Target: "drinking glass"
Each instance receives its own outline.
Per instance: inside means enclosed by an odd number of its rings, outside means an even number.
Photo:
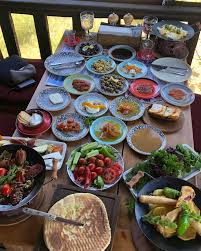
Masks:
[[[141,58],[144,62],[149,63],[151,61],[153,61],[154,57],[153,49],[154,45],[154,42],[150,39],[144,39],[146,40],[142,41]]]
[[[93,28],[94,18],[94,13],[90,11],[84,11],[80,13],[80,17],[81,25],[84,30],[86,34],[86,39],[89,40],[90,38],[89,30]]]
[[[68,30],[67,37],[69,45],[74,45],[74,43],[76,42],[76,38],[75,34],[76,36],[76,31],[74,30],[70,30],[69,32]]]
[[[143,25],[144,29],[143,29],[146,34],[147,34],[147,38],[149,38],[149,36],[152,30],[153,25],[157,23],[158,22],[158,18],[154,16],[145,16],[143,19]]]

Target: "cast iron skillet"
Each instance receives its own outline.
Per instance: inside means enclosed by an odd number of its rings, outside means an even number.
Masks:
[[[137,199],[136,201],[135,210],[136,219],[139,226],[144,235],[157,247],[163,250],[170,251],[201,251],[201,237],[197,235],[196,239],[188,241],[184,241],[176,237],[177,236],[165,239],[160,233],[156,231],[154,227],[148,223],[142,221],[141,219],[143,215],[147,214],[149,210],[148,205],[140,203]],[[197,206],[201,209],[201,191],[196,187],[190,183],[181,179],[165,176],[167,177],[161,177],[150,181],[142,188],[138,194],[138,198],[141,195],[148,195],[156,189],[167,187],[170,187],[175,189],[180,190],[182,186],[191,186],[194,190],[196,194],[194,201]]]
[[[40,189],[43,184],[45,177],[46,168],[45,163],[43,159],[40,154],[33,149],[24,145],[19,145],[14,144],[10,145],[7,145],[0,147],[0,154],[5,150],[6,150],[11,153],[15,154],[17,150],[22,149],[26,151],[27,155],[27,160],[31,165],[34,164],[38,163],[42,165],[43,167],[43,169],[41,173],[36,177],[35,176],[34,185],[32,191],[25,197],[16,205],[14,206],[10,204],[8,205],[1,205],[0,203],[0,215],[1,213],[1,212],[5,212],[14,210],[18,209],[32,201],[33,199],[38,193]]]

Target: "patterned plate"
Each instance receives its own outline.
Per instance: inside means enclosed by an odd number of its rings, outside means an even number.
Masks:
[[[114,71],[116,67],[116,64],[109,56],[101,55],[96,57],[91,58],[87,61],[86,66],[87,70],[93,73],[93,74],[102,75],[108,74]],[[108,61],[109,61],[111,65],[111,69],[103,72],[96,72],[93,67],[93,64],[99,60]]]
[[[168,84],[164,86],[161,90],[161,95],[164,100],[173,105],[177,106],[184,107],[193,103],[195,99],[195,95],[190,88],[189,88],[183,84],[177,83],[171,83],[173,84]],[[178,89],[182,90],[185,94],[186,95],[183,99],[179,100],[176,99],[169,95],[169,91],[174,89]]]
[[[71,97],[69,93],[62,88],[50,88],[41,91],[36,99],[36,102],[38,106],[42,109],[46,110],[47,111],[58,111],[63,109],[69,105],[71,101]],[[49,96],[51,94],[56,94],[54,93],[59,93],[62,97],[63,99],[63,103],[58,104],[54,104],[50,101]]]
[[[73,74],[80,73],[78,72],[82,71],[85,66],[85,62],[83,57],[80,55],[76,53],[72,52],[59,52],[50,56],[45,60],[44,65],[47,70],[51,73],[61,76],[67,76]],[[76,66],[77,65],[73,64],[73,67],[68,65],[68,68],[64,68],[64,67],[56,69],[56,67],[55,66],[51,66],[51,64],[60,63],[68,63],[80,61],[82,60],[84,61],[80,64]]]
[[[127,142],[130,147],[135,151],[141,154],[145,155],[149,155],[151,154],[150,152],[146,152],[142,151],[135,147],[135,146],[132,142],[132,138],[133,136],[138,130],[146,128],[150,128],[151,129],[159,135],[161,139],[161,147],[157,150],[161,150],[165,148],[166,144],[166,138],[162,131],[161,130],[150,125],[140,124],[142,125],[138,125],[132,128],[131,129],[128,133],[127,136]],[[142,140],[147,140],[144,138],[142,138]]]
[[[145,109],[145,108],[144,104],[137,99],[134,98],[130,96],[126,97],[119,97],[114,99],[110,104],[109,108],[112,115],[122,120],[127,121],[133,121],[138,119],[143,116]],[[135,103],[137,106],[139,110],[139,112],[135,115],[128,116],[124,115],[121,113],[117,111],[119,105],[124,102],[128,102]]]
[[[115,153],[116,157],[115,163],[116,162],[118,162],[121,166],[123,170],[122,175],[120,175],[116,181],[114,183],[110,184],[105,184],[103,188],[100,189],[92,186],[90,186],[86,189],[96,191],[100,190],[104,190],[108,189],[112,187],[116,184],[118,183],[122,176],[124,171],[124,163],[123,159],[121,155],[114,147],[110,146],[108,146],[112,151],[113,152]],[[72,171],[71,171],[69,166],[66,167],[69,178],[71,179],[73,183],[82,188],[84,187],[78,183],[77,183],[75,179]],[[78,147],[74,150],[79,150],[79,148],[83,147],[85,145],[83,145],[80,147]],[[100,144],[100,146],[104,146],[104,144]],[[69,159],[71,157],[70,155]]]
[[[58,116],[56,120],[53,124],[52,127],[52,131],[55,136],[59,139],[63,141],[75,141],[85,137],[87,134],[89,130],[85,125],[84,120],[84,118],[78,114],[74,113],[68,113],[66,114],[65,114]],[[71,118],[73,118],[76,122],[80,123],[81,129],[81,131],[77,133],[75,132],[64,132],[60,131],[56,128],[58,124]]]
[[[103,144],[114,145],[119,143],[123,141],[126,137],[128,129],[127,128],[126,124],[121,120],[112,116],[104,116],[95,120],[92,124],[90,128],[90,134],[93,139],[98,142]],[[98,133],[102,131],[100,130],[104,125],[108,123],[108,122],[119,126],[120,134],[120,136],[119,136],[113,140],[105,140],[100,138],[97,134]]]
[[[91,92],[94,89],[95,85],[94,79],[90,76],[89,75],[81,74],[74,74],[68,77],[64,80],[64,88],[70,93],[76,95],[80,95]],[[73,80],[75,80],[76,79],[83,80],[88,82],[90,83],[90,87],[88,91],[85,91],[81,92],[77,90],[72,86]]]
[[[133,59],[134,60],[128,60],[124,61],[117,66],[117,72],[122,76],[129,79],[135,79],[143,77],[147,74],[147,69],[146,65],[141,62],[138,61]],[[128,64],[132,66],[134,66],[140,69],[141,69],[141,73],[138,73],[133,76],[129,73],[124,72],[123,70],[126,65],[128,65]]]
[[[112,74],[110,75],[106,75],[102,77],[101,77],[99,81],[98,80],[96,86],[98,90],[98,91],[105,95],[110,96],[114,96],[112,97],[118,96],[123,94],[128,90],[129,86],[129,84],[127,80],[119,76],[119,75]],[[123,82],[124,84],[122,89],[117,92],[119,93],[114,93],[107,91],[102,88],[101,83],[104,80],[102,79],[106,76],[114,76],[114,77],[119,79],[123,79]]]
[[[83,116],[90,117],[98,117],[102,115],[107,112],[109,104],[108,100],[102,95],[97,93],[88,93],[90,94],[85,94],[78,97],[74,102],[74,106],[77,112]],[[105,108],[100,110],[101,111],[93,111],[96,113],[91,113],[86,110],[82,105],[83,102],[96,102],[98,104],[102,104],[106,107]]]

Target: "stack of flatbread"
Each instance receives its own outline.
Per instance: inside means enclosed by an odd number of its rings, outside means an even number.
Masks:
[[[111,239],[111,231],[109,223],[106,209],[102,201],[96,196],[92,194],[86,193],[75,193],[64,198],[59,201],[50,208],[49,213],[69,219],[75,220],[84,224],[84,226],[76,226],[62,223],[54,221],[45,220],[44,229],[44,238],[46,245],[50,251],[103,251],[107,248],[110,243]]]
[[[160,104],[153,104],[151,108],[148,111],[149,114],[154,117],[163,119],[167,120],[171,120],[174,121],[178,120],[181,114],[181,109],[180,109],[176,107],[167,106]]]

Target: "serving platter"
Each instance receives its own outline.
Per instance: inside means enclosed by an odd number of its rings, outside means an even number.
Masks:
[[[103,95],[93,92],[92,93],[86,94],[84,94],[78,97],[74,102],[74,106],[77,112],[83,116],[90,117],[97,117],[101,116],[107,112],[109,104],[109,102]],[[90,110],[92,110],[92,113],[87,111],[83,105],[81,105],[85,102],[92,102],[106,106],[104,107],[106,108],[102,109],[96,111],[95,108],[93,111],[91,107]]]
[[[163,20],[153,25],[152,29],[152,33],[158,37],[159,37],[166,40],[174,41],[178,41],[183,42],[190,39],[194,36],[195,33],[193,28],[189,25],[175,20]],[[159,29],[164,25],[173,25],[177,27],[177,28],[181,28],[186,31],[187,31],[187,36],[184,37],[180,39],[174,39],[168,38],[168,37],[161,34],[160,35]]]
[[[68,92],[75,95],[80,95],[91,92],[95,87],[95,82],[93,78],[91,76],[83,74],[74,74],[70,76],[69,75],[66,79],[65,77],[64,84],[64,89]],[[90,83],[90,87],[88,91],[82,91],[82,92],[75,89],[72,84],[74,80],[77,80],[75,79],[82,80],[86,81]]]
[[[193,103],[195,99],[195,95],[190,88],[189,88],[183,84],[177,83],[170,83],[172,84],[165,85],[161,90],[161,95],[164,100],[173,105],[183,107],[187,106]],[[182,91],[185,95],[184,98],[180,99],[181,100],[176,99],[169,95],[169,92],[174,89],[178,89]]]
[[[59,159],[57,167],[58,170],[61,169],[66,153],[67,149],[67,145],[63,142],[56,141],[50,140],[30,138],[18,137],[3,136],[2,140],[0,140],[0,146],[10,144],[15,144],[14,141],[10,142],[10,140],[16,140],[16,144],[20,144],[20,140],[22,144],[24,140],[25,141],[32,141],[32,145],[34,141],[34,147],[42,146],[45,145],[62,146],[61,159]],[[52,166],[46,164],[46,170],[52,170]],[[43,155],[42,156],[43,158]]]
[[[111,146],[107,146],[115,155],[116,159],[115,159],[114,163],[118,163],[121,166],[122,172],[119,176],[112,184],[108,184],[104,183],[104,186],[101,188],[96,187],[91,185],[90,186],[86,188],[86,190],[95,191],[100,191],[108,189],[114,186],[118,183],[121,178],[124,171],[124,162],[122,156],[115,148]],[[66,170],[69,177],[74,184],[79,187],[84,189],[84,186],[80,184],[77,182],[74,176],[73,171],[72,172],[69,165],[68,167],[68,160],[67,163]],[[69,157],[69,159],[72,158],[73,154],[77,151],[81,149],[80,148],[88,144],[85,144],[80,147],[75,148]],[[100,143],[98,147],[104,146],[105,144]],[[104,168],[106,168],[105,166]]]
[[[133,59],[131,60],[127,60],[120,63],[117,67],[117,72],[122,76],[129,79],[135,79],[144,77],[147,73],[147,69],[146,65],[139,61]],[[134,66],[140,69],[141,71],[141,73],[136,73],[133,77],[131,74],[127,73],[122,70],[127,64],[128,66],[128,64],[132,66]]]
[[[98,142],[102,144],[113,145],[117,144],[123,141],[126,137],[128,129],[127,128],[126,124],[121,120],[115,117],[111,116],[104,116],[95,120],[90,127],[90,134],[93,139]],[[108,122],[114,124],[118,125],[121,135],[115,139],[113,140],[104,140],[98,137],[96,133],[99,132],[99,133],[101,132],[101,128],[108,123]]]
[[[148,106],[145,110],[144,114],[142,118],[144,122],[145,123],[153,126],[163,131],[161,132],[168,133],[172,133],[178,131],[183,128],[183,127],[185,120],[184,113],[182,112],[178,120],[174,121],[166,120],[158,118],[153,117],[149,114],[148,110],[149,110],[151,106]]]
[[[69,93],[63,88],[59,88],[53,87],[55,88],[50,88],[42,90],[37,97],[36,100],[37,105],[42,109],[48,111],[57,111],[61,110],[65,108],[69,105],[71,101],[71,97]],[[59,93],[62,97],[63,98],[63,102],[58,104],[54,104],[50,101],[49,96],[51,94],[56,94],[54,93]]]
[[[97,56],[89,59],[86,63],[86,67],[88,71],[94,74],[101,75],[103,75],[111,73],[115,70],[116,66],[116,64],[109,56],[101,55],[99,56]],[[98,72],[93,69],[93,64],[97,62],[99,60],[104,61],[108,62],[106,61],[110,62],[111,67],[112,68],[106,71]]]
[[[132,139],[133,135],[135,135],[137,131],[142,129],[149,128],[155,132],[156,133],[157,133],[161,140],[161,145],[159,149],[157,150],[161,150],[165,148],[166,144],[166,138],[162,131],[159,129],[150,125],[140,124],[142,125],[133,126],[135,127],[131,128],[126,137],[128,145],[135,151],[143,155],[148,155],[152,154],[150,152],[146,152],[139,149],[133,144]],[[144,138],[142,138],[142,140],[147,140]]]
[[[178,67],[186,70],[184,74],[185,75],[180,75],[174,74],[174,71],[176,70],[171,70],[172,72],[173,73],[167,72],[167,69],[160,70],[156,70],[152,65],[150,68],[151,71],[154,76],[163,81],[173,83],[177,83],[187,81],[191,76],[192,72],[191,68],[187,63],[180,59],[169,57],[165,57],[157,59],[152,63],[152,64],[160,66]]]
[[[74,52],[66,52],[62,51],[64,52],[58,52],[50,56],[45,60],[44,65],[47,70],[51,73],[60,76],[66,76],[78,73],[82,71],[85,66],[85,62],[83,57],[80,55]],[[59,67],[52,66],[52,64],[68,64],[67,66]],[[79,62],[81,61],[83,62],[77,65],[76,66],[75,62]]]
[[[76,113],[65,113],[67,114],[63,114],[57,117],[55,122],[53,123],[52,127],[52,131],[55,136],[59,139],[63,141],[75,141],[79,140],[83,138],[87,135],[89,130],[86,126],[84,122],[84,118],[80,115]],[[71,132],[73,131],[68,132],[64,132],[57,129],[57,125],[62,122],[66,121],[67,119],[71,119],[71,118],[73,119],[80,124],[81,131],[77,133],[78,132]]]
[[[143,103],[131,96],[125,97],[120,97],[114,98],[110,104],[109,109],[113,116],[114,116],[124,121],[133,121],[138,119],[143,116],[145,109],[145,107]],[[118,111],[118,106],[124,102],[129,102],[133,104],[134,102],[137,105],[139,110],[138,113],[130,116],[125,115],[119,112]]]

